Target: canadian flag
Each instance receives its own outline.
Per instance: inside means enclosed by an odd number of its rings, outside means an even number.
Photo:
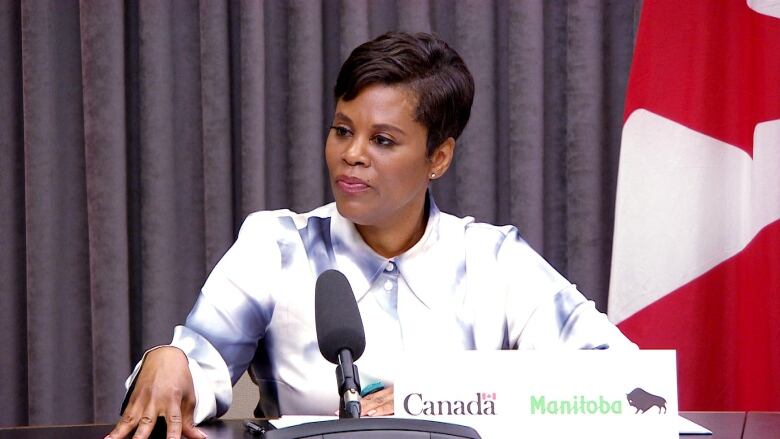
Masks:
[[[643,349],[677,349],[679,400],[681,410],[780,410],[780,0],[644,0],[628,88],[618,182],[609,307],[610,318]]]

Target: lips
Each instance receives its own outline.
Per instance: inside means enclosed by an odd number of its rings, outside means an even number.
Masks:
[[[362,192],[366,190],[370,187],[365,181],[356,177],[350,176],[338,176],[335,181],[338,188],[343,192],[353,194]]]

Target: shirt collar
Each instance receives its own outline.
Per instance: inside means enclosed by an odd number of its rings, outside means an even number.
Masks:
[[[358,302],[365,296],[374,280],[384,268],[387,260],[373,251],[362,239],[353,222],[341,216],[334,203],[331,224],[331,236],[334,255],[337,269],[343,273],[349,281]]]
[[[418,299],[429,308],[434,307],[437,291],[452,291],[457,273],[464,264],[464,247],[458,244],[458,236],[447,237],[448,245],[443,245],[441,223],[442,215],[429,191],[428,196],[429,215],[424,234],[414,246],[399,256],[389,259],[379,255],[365,243],[353,223],[339,214],[335,206],[331,222],[331,233],[336,264],[337,268],[347,277],[358,301],[367,294],[372,284],[391,260],[395,262],[400,274]]]
[[[400,275],[404,278],[414,295],[429,309],[435,308],[438,300],[455,291],[460,273],[465,271],[465,247],[463,243],[463,234],[458,232],[459,228],[447,227],[447,218],[440,212],[429,192],[429,218],[424,235],[411,249],[396,258],[396,262]]]

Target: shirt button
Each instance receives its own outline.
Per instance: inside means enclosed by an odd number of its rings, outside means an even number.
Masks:
[[[384,283],[384,289],[387,291],[391,291],[393,288],[393,283],[389,280]]]
[[[385,271],[390,272],[394,270],[394,265],[392,261],[389,261],[386,266],[385,269]]]

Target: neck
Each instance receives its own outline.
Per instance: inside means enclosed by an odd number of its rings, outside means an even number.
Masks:
[[[420,210],[416,216],[412,218],[406,218],[389,225],[375,225],[369,226],[356,224],[356,228],[367,245],[380,255],[386,258],[391,258],[399,255],[410,249],[422,238],[427,224],[429,207],[426,199],[424,208]]]

